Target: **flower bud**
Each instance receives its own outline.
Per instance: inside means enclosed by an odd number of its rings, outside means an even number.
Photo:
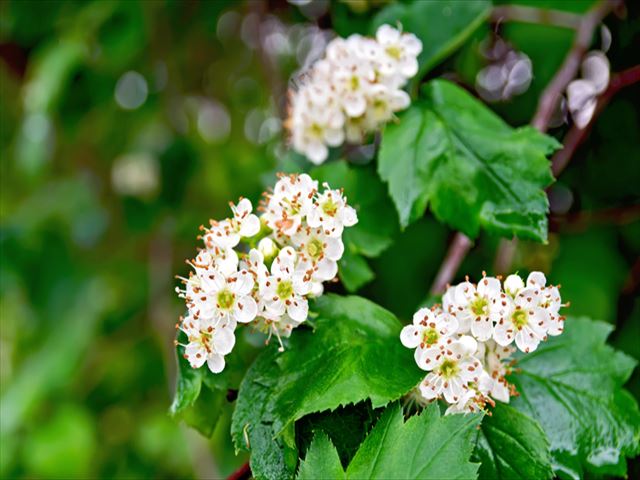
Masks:
[[[265,237],[259,241],[258,246],[258,251],[263,255],[265,264],[270,265],[274,258],[276,258],[280,250],[273,240],[271,238]]]
[[[521,277],[517,274],[513,274],[508,276],[504,283],[504,288],[506,293],[512,297],[514,297],[518,292],[524,288],[524,283]]]

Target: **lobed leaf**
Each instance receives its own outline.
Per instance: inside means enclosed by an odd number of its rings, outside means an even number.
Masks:
[[[288,348],[281,354],[271,347],[257,358],[241,385],[232,423],[232,435],[237,449],[246,448],[246,435],[252,452],[252,470],[254,458],[261,456],[254,441],[257,427],[270,429],[272,443],[277,441],[280,452],[279,466],[283,464],[285,455],[295,447],[294,422],[308,414],[328,410],[369,399],[374,409],[400,397],[415,386],[423,375],[413,360],[411,351],[403,347],[398,339],[402,325],[393,314],[363,298],[355,296],[343,297],[328,293],[317,299],[312,306],[317,314],[315,331],[300,329],[290,338]]]
[[[548,441],[544,432],[537,422],[507,404],[497,402],[490,415],[483,418],[474,453],[474,458],[480,462],[479,478],[496,480],[517,478],[524,479],[549,479],[553,477],[553,473]]]
[[[326,478],[355,478],[452,479],[475,479],[478,465],[469,462],[473,444],[472,440],[482,415],[459,415],[441,416],[437,404],[432,404],[419,414],[404,421],[402,409],[398,404],[389,406],[361,446],[345,472],[342,468],[335,448],[327,437],[321,434],[314,440],[305,459],[300,466],[297,479],[324,478],[319,472],[331,472],[331,476]]]
[[[622,476],[626,474],[626,457],[632,457],[640,452],[640,413],[636,402],[622,387],[631,374],[636,363],[633,359],[605,344],[612,327],[608,324],[583,318],[566,319],[564,335],[551,338],[534,352],[522,357],[519,362],[520,372],[511,376],[510,380],[515,384],[521,396],[513,399],[513,407],[537,420],[549,439],[555,473],[577,478],[585,476],[585,471],[595,475],[617,475]]]
[[[390,193],[399,214],[401,226],[405,227],[423,215],[428,203],[437,218],[472,238],[476,238],[481,227],[503,236],[517,236],[545,242],[547,237],[547,224],[548,200],[543,189],[553,181],[546,156],[560,146],[556,140],[529,127],[513,129],[485,106],[462,89],[447,81],[435,79],[424,86],[425,98],[400,115],[400,123],[388,125],[384,133],[379,158],[378,171],[382,179],[388,183]]]

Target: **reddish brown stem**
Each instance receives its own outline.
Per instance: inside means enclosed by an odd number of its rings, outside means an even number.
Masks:
[[[250,466],[248,461],[240,467],[235,471],[228,476],[226,480],[245,480],[251,478],[251,471]]]
[[[596,109],[590,123],[584,128],[580,129],[574,124],[565,137],[563,148],[557,152],[552,159],[552,171],[554,176],[558,177],[568,164],[580,144],[587,138],[595,119],[619,90],[634,84],[640,81],[640,64],[613,75],[607,89],[598,100]]]
[[[611,0],[604,0],[596,4],[582,19],[578,28],[573,44],[562,65],[542,94],[539,101],[536,113],[532,121],[532,125],[542,132],[546,132],[553,113],[560,98],[570,81],[576,77],[582,58],[591,44],[595,30],[606,16],[619,2]]]
[[[464,258],[472,246],[472,242],[468,237],[457,231],[449,247],[448,251],[438,272],[430,291],[431,295],[437,295],[443,293],[446,287],[452,280],[459,268]]]

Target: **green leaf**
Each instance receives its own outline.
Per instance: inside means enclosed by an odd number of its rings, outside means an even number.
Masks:
[[[364,257],[356,253],[352,252],[350,248],[346,248],[342,258],[338,262],[338,271],[339,277],[347,291],[354,292],[375,278],[374,272],[372,271]]]
[[[547,222],[548,200],[543,189],[553,181],[546,156],[560,146],[556,140],[529,127],[513,129],[481,103],[459,87],[445,80],[435,80],[425,85],[425,100],[416,103],[401,115],[399,123],[388,125],[383,135],[378,168],[381,178],[389,184],[389,191],[398,211],[401,225],[405,227],[423,215],[428,203],[437,218],[472,238],[477,237],[480,227],[507,237],[515,235],[544,242],[547,237]]]
[[[249,437],[253,462],[258,453],[255,448],[254,431],[258,425],[265,425],[272,429],[272,441],[279,434],[278,443],[282,440],[293,449],[295,442],[293,429],[295,421],[310,413],[319,412],[370,399],[373,409],[382,406],[411,390],[424,375],[412,359],[412,353],[400,344],[399,335],[402,326],[394,315],[364,298],[354,296],[344,297],[328,294],[317,299],[311,308],[318,314],[315,323],[316,330],[300,329],[293,334],[285,351],[281,353],[269,348],[257,358],[241,385],[232,424],[232,433],[237,449],[246,448],[245,434]],[[285,445],[280,444],[282,456],[286,453]]]
[[[326,434],[321,432],[316,434],[312,442],[305,460],[301,462],[296,479],[302,480],[313,480],[321,478],[332,479],[345,479],[346,476],[342,466],[336,449]]]
[[[369,402],[361,402],[354,405],[348,405],[334,410],[309,414],[295,423],[296,435],[296,443],[299,449],[300,457],[304,458],[316,433],[321,432],[327,435],[336,448],[342,465],[346,467],[352,459],[369,432],[380,416],[382,409],[374,410]]]
[[[631,374],[636,363],[633,359],[605,344],[612,327],[608,324],[583,318],[568,318],[565,323],[565,332],[560,336],[551,338],[534,352],[522,357],[519,362],[520,373],[509,377],[521,395],[513,400],[513,406],[538,421],[548,437],[554,462],[554,471],[574,478],[583,477],[585,471],[598,475],[626,475],[626,457],[631,457],[640,453],[640,414],[636,402],[622,387]]]
[[[366,166],[357,166],[351,165],[344,161],[329,162],[312,170],[309,174],[320,182],[327,182],[333,188],[343,188],[348,201],[358,212],[358,223],[352,227],[345,229],[343,239],[346,248],[368,257],[376,257],[389,247],[398,231],[396,216],[393,206],[385,187],[376,174],[372,165]]]
[[[334,473],[330,478],[355,478],[452,479],[475,479],[478,465],[469,462],[473,444],[472,439],[482,415],[453,415],[442,417],[437,404],[432,404],[421,413],[404,422],[402,410],[399,404],[389,406],[361,446],[346,471],[346,477],[340,465],[337,452],[328,439],[321,435],[318,440],[313,442],[305,460],[301,465],[298,478],[321,478],[324,476],[312,473],[329,468]]]
[[[403,30],[414,34],[422,41],[423,49],[418,59],[420,67],[416,77],[417,82],[432,68],[458,48],[482,23],[487,17],[491,7],[491,2],[487,0],[464,1],[454,0],[431,0],[429,1],[416,1],[407,4],[397,3],[390,5],[381,11],[374,19],[372,23],[371,34],[375,34],[378,27],[383,24],[389,24],[396,27],[398,21],[402,26]]]
[[[281,438],[275,438],[278,432],[273,426],[275,417],[271,400],[272,393],[277,386],[278,379],[276,359],[280,354],[275,347],[271,346],[260,355],[248,370],[241,384],[232,419],[231,432],[236,451],[247,450],[251,452],[250,465],[253,476],[258,479],[290,479],[294,474],[297,461],[297,450],[286,445]]]
[[[498,401],[496,405],[491,411],[492,415],[483,419],[478,437],[474,454],[474,458],[480,462],[479,478],[496,480],[517,478],[522,479],[548,479],[553,477],[553,473],[548,441],[543,430],[537,422],[512,407]]]
[[[206,367],[197,369],[191,368],[187,360],[183,358],[179,351],[181,347],[176,347],[178,366],[178,374],[175,395],[169,411],[174,418],[180,419],[207,437],[212,435],[219,416],[220,409],[225,400],[226,390],[211,387],[206,384],[206,377],[211,374]]]

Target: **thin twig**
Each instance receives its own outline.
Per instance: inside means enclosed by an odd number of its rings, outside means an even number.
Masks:
[[[564,62],[542,94],[539,101],[537,110],[532,121],[532,125],[542,132],[546,132],[553,113],[560,98],[570,81],[575,78],[584,55],[590,46],[593,38],[594,31],[610,11],[615,8],[618,2],[611,0],[604,0],[599,2],[588,12],[583,16],[575,36],[573,45],[565,58]]]
[[[603,110],[617,92],[622,89],[640,81],[640,64],[619,73],[612,75],[610,83],[606,91],[599,97],[595,111],[588,125],[581,129],[574,124],[565,136],[562,149],[555,153],[552,159],[552,170],[554,177],[558,177],[568,164],[578,147],[588,136],[595,119]]]
[[[582,17],[575,36],[573,46],[567,54],[563,63],[541,95],[538,106],[531,123],[533,127],[542,132],[546,132],[550,121],[562,94],[568,85],[576,76],[583,57],[591,44],[595,30],[605,17],[619,4],[619,0],[601,0],[588,12]],[[499,244],[494,263],[494,272],[498,274],[506,273],[511,268],[517,245],[517,238],[508,239],[502,239]],[[562,168],[568,163],[570,155],[564,161]],[[564,142],[572,140],[568,137]]]
[[[446,255],[440,267],[431,289],[431,295],[437,295],[443,293],[446,287],[452,280],[459,268],[464,258],[472,246],[472,242],[468,237],[457,231],[450,245]]]
[[[515,5],[501,5],[493,8],[490,14],[491,20],[495,23],[500,23],[506,21],[513,21],[557,26],[570,29],[578,29],[580,25],[581,19],[580,15],[568,12],[556,10]]]
[[[640,220],[640,204],[623,206],[592,211],[582,211],[560,216],[550,216],[550,229],[556,231],[560,230],[564,231],[577,232],[582,231],[593,224],[598,224],[615,225],[620,226],[630,224]]]

